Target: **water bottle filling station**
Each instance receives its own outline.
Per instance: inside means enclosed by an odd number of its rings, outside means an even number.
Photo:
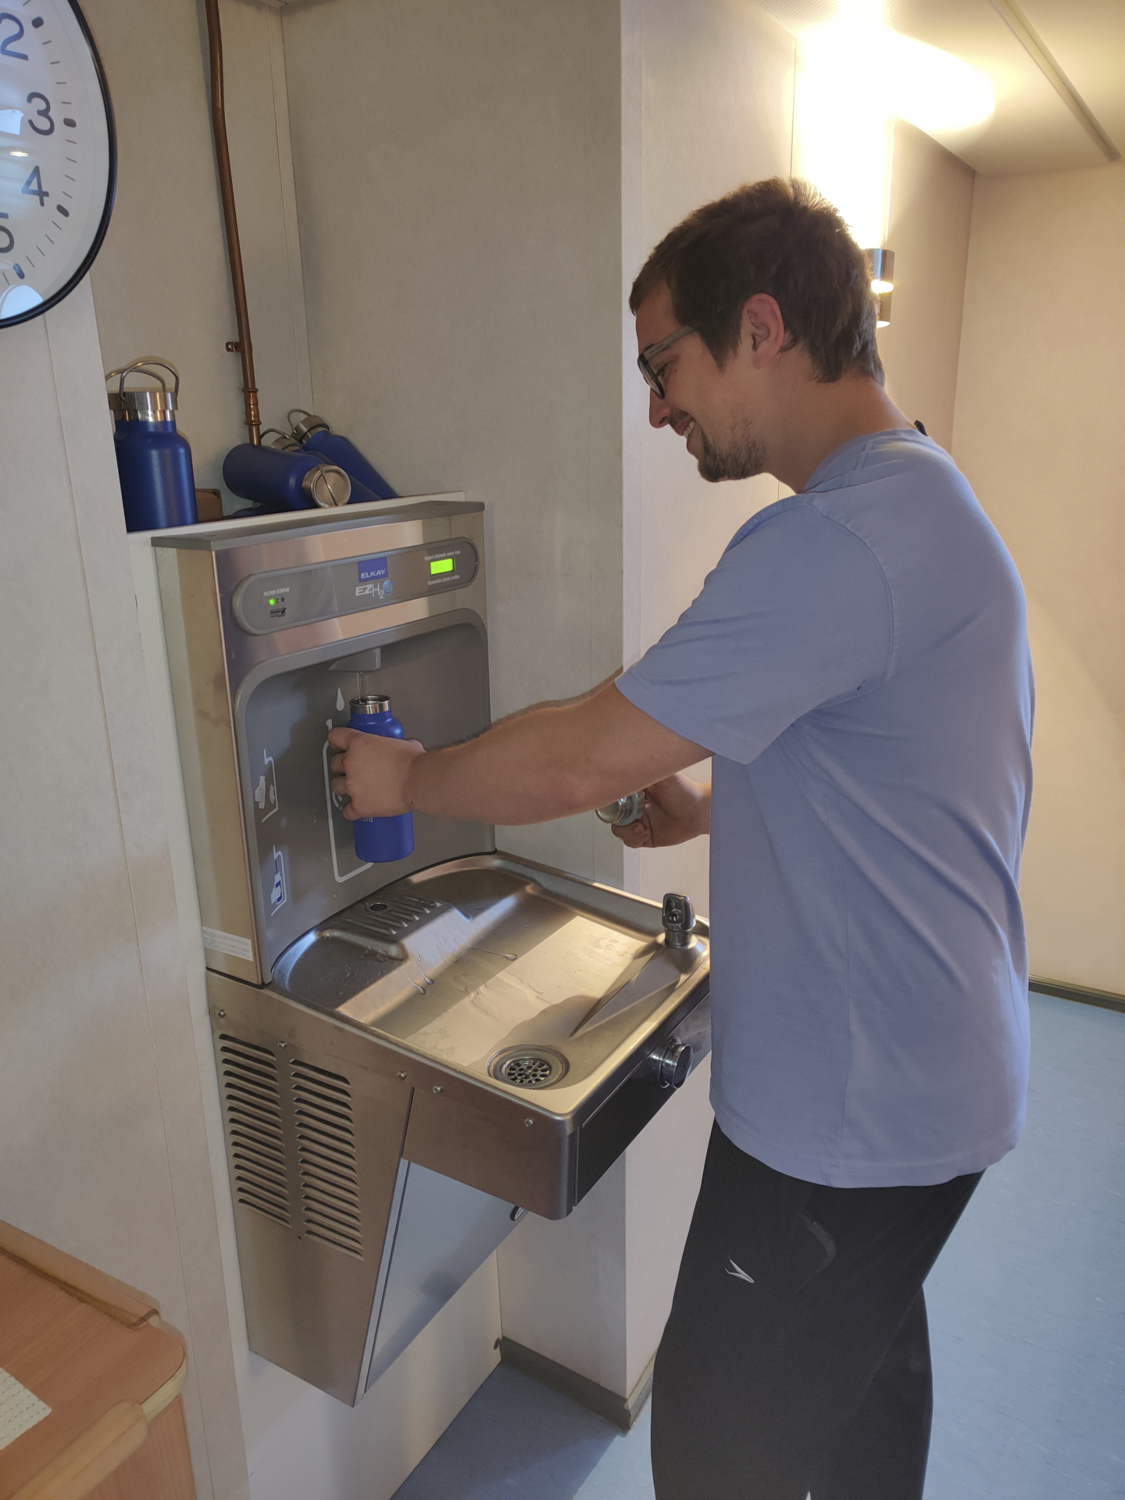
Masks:
[[[416,815],[374,830],[346,820],[330,787],[328,731],[339,724],[418,739],[430,749],[474,736],[490,724],[482,505],[448,498],[386,502],[333,517],[311,512],[153,534],[208,970],[207,986],[251,1350],[353,1405],[528,1211],[556,1219],[568,1214],[665,1103],[709,1046],[707,930],[680,896],[659,904],[497,851],[491,826]]]

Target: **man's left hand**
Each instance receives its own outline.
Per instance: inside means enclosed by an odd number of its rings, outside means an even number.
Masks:
[[[337,727],[328,732],[328,741],[338,753],[330,761],[332,793],[351,798],[342,808],[343,816],[349,820],[374,817],[387,817],[410,812],[412,808],[406,797],[406,780],[415,758],[425,751],[418,741],[374,735],[346,727]]]

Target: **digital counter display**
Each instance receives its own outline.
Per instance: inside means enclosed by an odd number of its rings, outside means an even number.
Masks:
[[[452,573],[454,570],[454,558],[447,558],[429,562],[430,576]]]

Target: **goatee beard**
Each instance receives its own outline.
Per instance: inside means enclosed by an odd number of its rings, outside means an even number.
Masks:
[[[711,442],[701,428],[700,435],[703,451],[698,463],[698,470],[702,478],[712,483],[753,477],[764,472],[767,460],[765,445],[753,436],[748,422],[735,436],[728,448],[721,449]]]

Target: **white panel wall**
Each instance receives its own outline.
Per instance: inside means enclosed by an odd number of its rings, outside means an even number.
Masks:
[[[1125,232],[1125,166],[1118,164],[1088,171],[978,180],[975,192],[953,451],[1012,551],[1027,588],[1038,697],[1034,752],[1036,780],[1021,888],[1027,916],[1032,972],[1037,976],[1119,993],[1125,988],[1125,660],[1121,644],[1125,634],[1125,515],[1121,503],[1125,450],[1125,286],[1120,271]]]
[[[896,253],[895,282],[890,326],[879,331],[878,338],[889,394],[910,420],[921,419],[929,435],[948,450],[952,449],[954,413],[974,182],[973,170],[909,123],[895,124],[886,245]]]
[[[169,357],[182,375],[179,424],[192,445],[197,486],[217,487],[221,455],[240,438],[241,403],[238,359],[224,351],[224,340],[236,338],[208,119],[200,21],[191,0],[148,0],[142,25],[135,9],[109,0],[90,0],[84,7],[105,65],[117,121],[119,168],[114,214],[92,275],[105,370],[121,366],[144,354]]]
[[[185,1335],[190,1353],[186,1405],[199,1495],[225,1499],[246,1494],[246,1476],[197,1062],[118,486],[101,381],[101,357],[88,281],[56,310],[30,323],[1,332],[0,402],[6,436],[0,451],[0,491],[5,495],[5,543],[0,560],[1,695],[0,741],[5,793],[0,804],[0,952],[0,1088],[4,1125],[0,1146],[3,1218],[159,1298],[163,1315]]]
[[[240,1388],[246,1432],[251,1500],[389,1500],[498,1362],[499,1309],[495,1261],[491,1256],[436,1316],[354,1410],[252,1355],[240,1367]]]
[[[488,506],[490,645],[494,715],[587,690],[620,665],[620,216],[618,16],[615,0],[383,0],[338,0],[286,13],[283,21],[314,386],[321,414],[356,441],[402,494],[460,490]],[[548,826],[499,832],[501,847],[619,882],[621,848],[591,815]]]
[[[692,209],[747,182],[791,172],[795,53],[792,38],[747,0],[714,0],[691,8],[664,0],[630,0],[626,13],[623,218],[625,303],[632,281],[652,247]],[[626,663],[635,660],[686,609],[734,532],[750,515],[778,498],[778,483],[769,477],[719,485],[703,482],[684,445],[669,431],[654,432],[648,425],[648,392],[635,368],[636,344],[632,317],[625,311],[624,441],[626,456],[624,500],[625,567],[623,608]],[[706,912],[708,840],[668,850],[626,854],[627,886],[657,900],[670,889],[685,891]],[[688,773],[708,780],[709,764]]]
[[[106,370],[145,354],[169,357],[182,376],[179,426],[192,445],[196,485],[220,489],[224,453],[245,437],[240,358],[224,348],[237,332],[223,231],[210,124],[205,23],[195,0],[147,0],[143,13],[116,0],[88,0],[84,7],[98,43],[113,96],[119,140],[119,179],[113,219],[91,277]],[[228,127],[263,423],[280,426],[289,407],[312,405],[288,119],[281,20],[277,11],[243,0],[224,0],[220,7],[224,47]],[[246,503],[227,494],[228,511]]]

